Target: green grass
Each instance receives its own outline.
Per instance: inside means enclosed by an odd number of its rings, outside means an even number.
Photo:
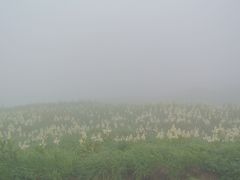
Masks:
[[[5,145],[1,144],[0,165],[0,178],[5,180],[10,179],[89,179],[152,179],[201,179],[201,174],[206,174],[210,177],[213,176],[218,179],[238,179],[240,176],[240,143],[236,142],[220,143],[221,142],[209,143],[192,139],[186,140],[161,140],[149,142],[128,143],[126,142],[117,143],[113,142],[106,142],[95,147],[95,149],[89,149],[85,146],[64,146],[64,141],[61,145],[45,148],[36,147],[34,148],[29,148],[23,151],[17,150],[11,142],[6,142]]]
[[[96,180],[157,180],[161,179],[178,180],[213,180],[220,179],[239,180],[240,174],[240,106],[232,105],[216,106],[206,105],[176,104],[172,103],[168,104],[115,105],[96,103],[82,103],[42,104],[0,109],[0,180]]]

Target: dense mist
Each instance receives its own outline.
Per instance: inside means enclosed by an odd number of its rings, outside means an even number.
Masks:
[[[134,101],[169,101],[167,100],[240,103],[240,22],[240,2],[233,0],[218,0],[206,1],[184,0],[144,1],[126,0],[116,1],[104,0],[100,1],[94,0],[84,1],[42,0],[36,1],[24,0],[18,1],[0,1],[0,106],[42,102],[87,100],[127,102]]]

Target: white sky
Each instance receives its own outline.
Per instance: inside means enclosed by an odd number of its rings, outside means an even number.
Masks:
[[[234,99],[239,98],[237,93],[240,89],[240,1],[234,0],[173,0],[155,1],[123,0],[119,1],[107,0],[98,1],[94,0],[82,1],[72,0],[68,1],[58,0],[22,0],[0,1],[0,105],[32,103],[33,102],[70,100],[85,99],[97,99],[101,100],[114,99],[155,99],[159,100],[192,94],[192,96],[207,97],[217,94],[225,98]]]

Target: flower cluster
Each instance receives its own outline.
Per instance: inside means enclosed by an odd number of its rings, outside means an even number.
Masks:
[[[77,137],[80,146],[90,142],[104,143],[107,140],[118,142],[122,141],[131,142],[145,141],[151,138],[162,139],[197,138],[205,140],[209,142],[220,141],[235,141],[240,139],[240,107],[236,105],[225,105],[221,106],[199,105],[177,104],[172,103],[166,104],[121,105],[113,105],[85,103],[65,104],[52,104],[4,109],[0,110],[0,138],[3,139],[13,140],[18,143],[19,148],[23,150],[33,146],[38,146],[45,147],[49,145],[59,146],[65,137]]]

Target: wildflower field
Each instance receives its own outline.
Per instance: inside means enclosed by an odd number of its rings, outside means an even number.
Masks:
[[[92,102],[80,102],[78,103],[65,103],[39,104],[0,109],[0,179],[6,180],[10,179],[43,180],[61,179],[72,180],[83,179],[104,180],[117,179],[115,180],[125,179],[129,180],[134,179],[144,180],[165,179],[240,179],[240,106],[236,105],[178,104],[174,103],[144,104],[108,104]]]

